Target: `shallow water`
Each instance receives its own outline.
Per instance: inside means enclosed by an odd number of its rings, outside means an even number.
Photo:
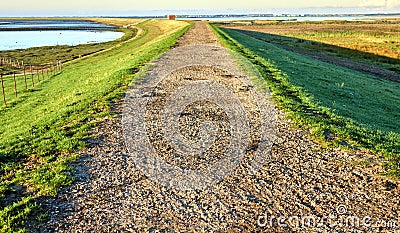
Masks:
[[[99,28],[106,29],[115,28],[112,26],[106,25],[90,21],[68,20],[0,20],[0,29],[15,29],[38,28],[49,28],[47,29],[56,28],[78,29],[81,28],[90,29]]]
[[[81,44],[108,42],[122,37],[125,33],[119,32],[111,31],[114,27],[97,23],[85,21],[68,21],[44,20],[42,21],[0,21],[0,29],[13,31],[0,31],[0,50],[7,50],[24,49],[34,47],[48,46],[67,45],[73,46]],[[47,29],[42,31],[38,30],[23,30],[28,29]]]
[[[121,37],[125,34],[121,32],[107,31],[93,31],[71,30],[61,30],[59,31],[0,31],[0,50],[5,50],[24,49],[32,47],[66,45],[74,46],[79,44],[96,43],[111,41]]]

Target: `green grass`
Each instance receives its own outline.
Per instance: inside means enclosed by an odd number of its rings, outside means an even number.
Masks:
[[[248,30],[242,32],[261,40],[268,40],[273,44],[288,46],[300,49],[313,51],[350,59],[369,64],[373,64],[400,73],[400,67],[399,63],[400,55],[399,51],[400,45],[400,40],[398,22],[392,21],[378,20],[374,22],[333,21],[315,22],[296,22],[286,23],[278,22],[256,21],[250,26],[243,26],[231,24],[222,25],[239,29]],[[254,32],[262,32],[260,37]]]
[[[400,47],[400,36],[390,35],[373,41],[374,35],[362,33],[338,32],[324,32],[301,34],[295,34],[275,35],[248,31],[244,33],[261,40],[266,40],[277,45],[284,45],[310,51],[326,54],[349,59],[368,64],[373,64],[395,72],[400,73],[400,67],[398,59],[400,56],[398,53],[398,47]]]
[[[32,211],[36,206],[36,205],[33,200],[32,197],[27,197],[6,207],[0,211],[0,232],[26,232],[26,229],[25,229],[20,226],[24,223],[26,216],[30,215]]]
[[[345,29],[344,31],[324,32],[303,33],[295,34],[286,34],[285,37],[299,38],[311,42],[309,41],[320,42],[318,43],[310,43],[306,44],[306,48],[313,50],[319,49],[323,51],[329,52],[343,57],[356,58],[357,60],[367,62],[372,60],[376,64],[398,72],[400,72],[400,68],[396,60],[400,58],[398,50],[400,47],[400,37],[398,33],[385,33],[381,31],[371,33],[350,31]],[[361,50],[365,53],[360,53]]]
[[[258,44],[256,54],[266,59],[270,59],[278,69],[287,74],[290,82],[300,87],[320,102],[320,105],[328,107],[338,114],[382,131],[392,131],[400,134],[400,114],[397,107],[400,103],[400,83],[382,80],[344,68],[323,62],[295,53],[281,49],[273,44],[266,42]],[[261,37],[263,33],[250,33],[257,38]],[[243,45],[248,47],[249,43],[244,42]],[[272,38],[267,33],[265,38]],[[377,116],[376,112],[383,113]],[[264,49],[260,44],[265,44]]]
[[[14,60],[24,61],[25,64],[30,64],[34,65],[47,64],[59,60],[65,62],[73,60],[82,56],[86,56],[112,47],[124,41],[126,41],[132,38],[137,34],[137,30],[134,28],[130,29],[119,29],[115,31],[124,32],[124,36],[116,40],[108,42],[103,43],[85,44],[74,46],[50,46],[36,47],[25,49],[5,51],[0,51],[0,57],[4,57],[11,58]]]
[[[13,75],[2,76],[3,81],[4,91],[5,97],[7,104],[19,99],[16,97],[21,96],[34,90],[33,87],[39,85],[39,82],[44,81],[53,77],[54,75],[51,71],[37,74],[36,71],[33,71],[34,75],[26,74],[26,85],[25,82],[25,76],[23,75],[17,74],[15,80],[16,84],[17,96],[15,93],[15,86],[14,79]],[[0,105],[4,106],[3,96],[1,96]],[[60,73],[57,70],[56,73]],[[1,86],[1,81],[0,84]],[[0,91],[1,93],[1,88]]]
[[[13,204],[7,203],[7,196],[19,191],[12,187],[19,186],[25,187],[29,194],[23,194],[37,197],[43,195],[54,196],[58,187],[71,184],[71,169],[68,162],[77,159],[73,152],[85,146],[82,139],[88,136],[89,129],[106,117],[110,117],[110,102],[123,97],[125,91],[141,67],[170,48],[189,26],[183,22],[149,20],[138,25],[145,31],[139,38],[125,43],[106,52],[78,60],[66,66],[61,72],[51,79],[47,79],[21,95],[5,107],[0,108],[0,121],[2,125],[0,129],[0,197],[0,223],[4,226],[1,232],[9,232],[17,230],[29,214],[33,206],[31,201],[22,200],[15,200]]]
[[[225,45],[247,57],[260,71],[271,90],[276,103],[279,107],[287,112],[289,117],[299,124],[310,128],[314,137],[329,145],[350,148],[364,148],[385,156],[387,161],[384,165],[387,170],[387,175],[394,177],[400,177],[400,117],[398,109],[400,102],[400,92],[399,83],[382,80],[341,67],[336,66],[285,50],[263,40],[259,40],[235,30],[220,28],[213,26],[213,28]]]

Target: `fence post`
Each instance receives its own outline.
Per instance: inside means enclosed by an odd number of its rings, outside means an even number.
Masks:
[[[16,76],[15,71],[13,72],[14,82],[14,91],[17,98],[18,96],[17,89]]]
[[[32,83],[32,87],[34,87],[34,75],[32,67],[32,65],[30,65],[31,79]]]
[[[0,78],[2,89],[3,100],[5,105],[6,106],[7,106],[5,94],[4,87],[3,78],[3,74],[0,74]]]
[[[40,81],[40,76],[38,67],[36,65],[36,72],[38,80],[39,83]]]
[[[24,64],[23,66],[24,76],[25,85],[26,89],[28,89],[27,84],[26,68]]]
[[[44,80],[45,79],[44,74],[44,70],[43,66],[41,66],[42,80]]]

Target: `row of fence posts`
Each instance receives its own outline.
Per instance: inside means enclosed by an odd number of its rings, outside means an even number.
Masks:
[[[28,88],[28,80],[30,75],[31,82],[31,86],[34,87],[35,85],[35,76],[38,82],[39,82],[45,79],[45,75],[48,79],[52,76],[56,75],[56,73],[62,70],[63,66],[62,62],[58,60],[49,64],[43,65],[25,65],[24,62],[19,62],[18,60],[14,61],[10,59],[6,58],[0,58],[0,66],[4,66],[10,68],[22,69],[20,75],[24,77],[25,90],[29,89]],[[1,84],[2,94],[4,105],[7,105],[6,98],[4,83],[4,79],[5,75],[2,73],[0,73],[0,80]],[[11,75],[8,75],[13,77],[14,85],[14,93],[16,98],[18,98],[17,75],[16,71],[13,71]]]

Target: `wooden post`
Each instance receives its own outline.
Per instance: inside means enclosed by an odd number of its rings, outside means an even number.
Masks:
[[[45,79],[44,74],[44,69],[42,65],[41,70],[42,76],[42,80],[44,80]]]
[[[34,75],[32,67],[32,65],[30,65],[31,79],[32,83],[32,87],[34,87]]]
[[[24,75],[24,79],[26,90],[28,89],[27,84],[26,68],[24,64],[23,66]]]
[[[39,83],[40,81],[40,76],[39,69],[40,68],[36,67],[36,72],[38,80]]]
[[[14,91],[17,98],[18,96],[17,89],[16,76],[15,71],[13,72],[14,82]]]
[[[3,100],[5,105],[7,106],[5,94],[4,87],[3,78],[3,74],[0,74],[0,78],[2,89]]]

